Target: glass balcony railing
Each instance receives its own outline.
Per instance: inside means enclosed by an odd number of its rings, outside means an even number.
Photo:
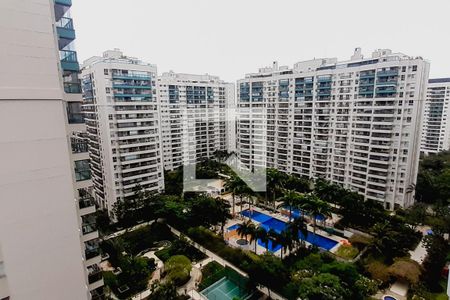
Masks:
[[[65,50],[61,50],[59,51],[60,55],[61,66],[63,70],[72,71],[79,71],[79,66],[77,58],[77,54],[76,51]]]
[[[55,0],[55,2],[54,0],[55,4],[57,4],[66,6],[70,6],[72,5],[72,1],[70,0]]]
[[[81,94],[81,87],[79,83],[75,83],[65,82],[64,85],[64,89],[65,93],[70,93]]]
[[[83,235],[84,235],[97,231],[97,229],[95,221],[91,223],[83,223],[82,226],[82,231]]]

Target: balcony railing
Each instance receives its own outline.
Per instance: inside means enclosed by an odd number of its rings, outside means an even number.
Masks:
[[[72,153],[83,153],[88,152],[88,143],[87,139],[83,138],[75,137],[71,137],[71,143]]]
[[[83,235],[84,235],[97,231],[96,222],[94,221],[90,223],[83,223],[82,226],[82,231]]]
[[[81,209],[89,207],[94,206],[94,200],[92,196],[90,194],[79,199],[79,208]]]
[[[79,83],[65,82],[64,85],[64,89],[65,93],[70,93],[81,94],[81,87]]]
[[[72,1],[70,0],[55,0],[55,4],[63,5],[66,6],[70,6],[72,5]]]
[[[79,71],[79,66],[77,58],[77,54],[76,51],[66,50],[61,50],[59,51],[60,55],[61,66],[63,70],[72,71]]]

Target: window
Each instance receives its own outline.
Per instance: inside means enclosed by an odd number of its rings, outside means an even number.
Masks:
[[[90,180],[91,176],[89,164],[89,159],[87,160],[83,160],[75,161],[75,177],[76,181]]]
[[[110,92],[110,88],[108,87],[105,88],[107,94],[111,93]]]
[[[68,120],[69,124],[80,124],[84,123],[84,115],[82,111],[82,103],[80,102],[68,102],[67,105],[67,110]]]
[[[412,68],[413,73],[414,72],[417,71],[417,65],[414,65]]]
[[[109,74],[108,69],[104,69],[104,75],[108,75]]]

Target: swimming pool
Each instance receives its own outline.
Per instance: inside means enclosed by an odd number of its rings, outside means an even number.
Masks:
[[[295,208],[293,208],[291,212],[293,218],[298,218],[302,216],[306,216],[309,214],[305,214],[302,210]],[[317,215],[316,218],[316,220],[321,222],[325,220],[325,217],[322,215]],[[285,210],[289,211],[289,207],[283,207]]]
[[[228,227],[227,230],[232,231],[237,229],[238,227],[239,229],[240,224],[238,223],[239,224],[235,224],[233,225]]]
[[[275,218],[273,218],[271,217],[270,219],[260,224],[266,231],[270,231],[268,230],[272,229],[278,233],[281,233],[287,227],[287,223],[286,223]]]
[[[261,223],[260,226],[264,228],[267,232],[272,229],[279,233],[287,227],[287,223],[282,221],[260,212],[254,211],[251,213],[247,210],[243,210],[241,214],[249,217],[256,221]],[[328,251],[334,247],[338,244],[338,242],[310,231],[308,231],[308,235],[306,237],[307,242],[320,248],[322,248]],[[282,248],[278,245],[274,248],[271,241],[269,242],[269,249],[271,252],[275,252]],[[299,237],[305,241],[305,238],[303,234],[299,232]],[[265,244],[258,240],[258,244],[265,248]],[[258,220],[265,220],[261,221]]]
[[[242,215],[246,217],[248,217],[260,223],[262,223],[272,218],[272,217],[265,214],[261,213],[257,211],[251,211],[247,209],[247,210],[242,211],[241,214]]]

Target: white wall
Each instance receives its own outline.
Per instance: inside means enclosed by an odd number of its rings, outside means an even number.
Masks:
[[[12,299],[33,299],[37,300],[60,299],[87,299],[87,288],[85,283],[82,256],[73,187],[68,142],[66,134],[66,116],[61,87],[58,63],[59,59],[53,31],[53,0],[1,0],[0,5],[0,91],[0,243],[2,248],[6,278]]]

